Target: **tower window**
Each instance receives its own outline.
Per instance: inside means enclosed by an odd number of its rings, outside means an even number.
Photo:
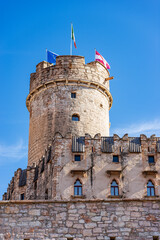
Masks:
[[[114,162],[118,163],[119,161],[119,156],[118,155],[114,155],[113,158],[113,162]]]
[[[20,200],[24,200],[24,194],[23,192],[20,196]]]
[[[45,194],[45,200],[49,199],[48,198],[48,189],[46,189]]]
[[[75,155],[74,158],[75,161],[81,161],[81,155]]]
[[[154,156],[148,156],[148,163],[155,163],[154,158]]]
[[[82,185],[80,181],[80,180],[77,179],[74,185],[74,195],[77,196],[82,196]]]
[[[114,196],[118,196],[119,194],[119,190],[117,182],[114,180],[113,180],[111,184],[111,195]]]
[[[76,93],[75,92],[71,92],[71,98],[76,98]]]
[[[75,115],[72,115],[72,121],[79,121],[79,116],[77,114],[73,114]]]
[[[154,185],[150,179],[147,184],[147,196],[155,196],[155,189]]]

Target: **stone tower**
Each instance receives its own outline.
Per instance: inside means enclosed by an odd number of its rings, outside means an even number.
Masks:
[[[56,60],[56,66],[44,61],[38,64],[36,68],[36,73],[31,73],[30,84],[30,92],[27,98],[26,103],[28,109],[30,113],[29,140],[28,165],[30,166],[34,163],[38,163],[39,160],[48,144],[50,144],[55,133],[59,132],[63,137],[68,133],[79,136],[83,136],[87,133],[93,137],[99,132],[102,136],[109,136],[109,110],[112,104],[112,97],[109,91],[109,71],[100,63],[95,61],[87,64],[85,64],[84,57],[78,56],[58,56]]]

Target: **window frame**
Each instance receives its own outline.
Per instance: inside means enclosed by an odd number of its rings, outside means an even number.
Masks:
[[[72,121],[77,122],[81,121],[80,120],[80,116],[77,114],[73,114],[72,117]]]
[[[71,98],[75,99],[76,97],[76,92],[71,92]]]
[[[119,196],[119,184],[118,183],[114,178],[111,183],[110,192],[111,192],[111,196]],[[114,181],[117,185],[116,186],[112,185],[113,183]],[[113,193],[113,194],[112,195],[112,193]],[[117,195],[117,193],[118,193],[118,194]]]
[[[83,196],[83,192],[82,185],[81,181],[78,179],[77,178],[74,184],[74,195],[75,197],[79,197]],[[78,180],[80,184],[78,185],[76,185],[76,184]],[[77,193],[77,194],[76,195],[76,193]]]
[[[79,154],[75,154],[74,157],[74,161],[76,162],[80,162],[81,160],[81,155]],[[79,157],[80,160],[76,160],[76,157]]]
[[[147,185],[147,197],[154,197],[155,196],[155,190],[155,186],[152,180],[148,180]],[[148,186],[149,182],[153,184],[150,186],[149,185]],[[152,193],[153,193],[154,193],[153,195]],[[154,192],[152,192],[152,191],[153,191]]]
[[[120,162],[119,159],[119,155],[113,155],[112,162],[115,163],[119,163]],[[114,157],[117,157],[118,161],[114,161]]]
[[[155,159],[154,155],[148,155],[148,161],[149,164],[155,164]],[[153,161],[150,161],[149,159],[151,159],[152,157]]]

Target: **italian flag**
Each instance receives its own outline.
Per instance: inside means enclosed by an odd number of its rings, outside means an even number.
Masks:
[[[71,30],[71,38],[74,42],[75,49],[76,48],[77,48],[75,40],[75,36],[73,28],[73,24],[72,23]]]

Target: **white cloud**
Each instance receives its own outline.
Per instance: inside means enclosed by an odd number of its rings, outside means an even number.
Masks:
[[[0,143],[0,164],[4,159],[8,162],[12,162],[17,161],[25,157],[27,157],[27,148],[26,144],[24,144],[23,140],[20,140],[20,141],[13,145],[7,145],[9,146]]]
[[[127,133],[131,136],[139,136],[140,134],[144,134],[148,136],[148,137],[154,134],[160,137],[160,120],[154,120],[147,122],[147,121],[139,123],[135,123],[123,128],[124,127],[120,128],[111,129],[111,135],[116,134],[122,136]]]

